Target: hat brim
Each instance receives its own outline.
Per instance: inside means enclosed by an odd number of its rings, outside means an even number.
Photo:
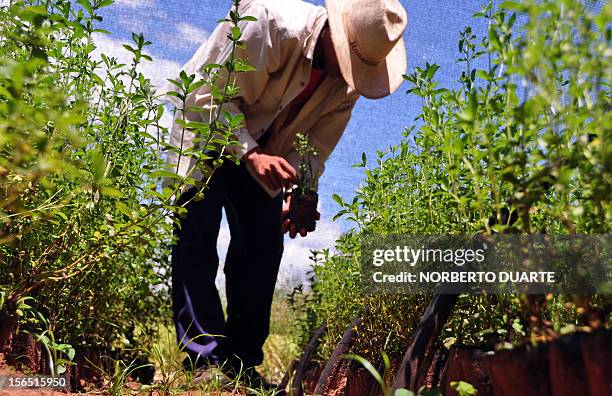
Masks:
[[[336,0],[326,0],[326,6],[332,41],[342,75],[348,85],[367,98],[374,99],[385,97],[392,93],[402,84],[407,67],[407,54],[404,40],[401,37],[384,60],[375,66],[368,65],[360,60],[350,49],[349,41],[343,21],[342,1]]]

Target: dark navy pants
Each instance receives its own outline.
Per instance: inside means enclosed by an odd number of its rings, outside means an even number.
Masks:
[[[192,360],[198,358],[220,363],[237,356],[245,367],[260,365],[263,359],[262,347],[269,333],[270,312],[275,284],[283,250],[283,237],[280,231],[282,203],[282,194],[271,199],[247,171],[244,164],[238,165],[227,161],[214,174],[202,200],[189,203],[186,217],[180,219],[180,227],[174,226],[178,240],[172,250],[173,312],[178,339]],[[223,208],[226,212],[231,238],[224,266],[226,281],[227,314],[225,318],[215,281],[219,260],[216,248]],[[179,202],[184,202],[194,194],[193,188],[181,197]]]

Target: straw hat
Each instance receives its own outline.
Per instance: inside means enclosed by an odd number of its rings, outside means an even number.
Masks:
[[[407,24],[407,13],[398,0],[326,0],[326,5],[332,41],[335,49],[342,75],[347,83],[365,97],[374,99],[386,96],[396,90],[402,82],[407,66],[406,48],[402,36]]]

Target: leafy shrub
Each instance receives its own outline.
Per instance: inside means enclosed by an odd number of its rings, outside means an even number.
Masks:
[[[181,73],[177,80],[170,80],[176,89],[168,94],[178,99],[175,115],[182,131],[194,132],[201,141],[195,150],[183,150],[166,144],[168,129],[161,122],[165,110],[148,78],[139,71],[141,63],[153,60],[144,50],[150,43],[140,34],[132,34],[133,43],[123,45],[132,55],[132,64],[124,65],[104,53],[98,61],[93,55],[93,35],[109,33],[95,27],[101,19],[97,11],[112,4],[112,0],[15,1],[0,10],[0,201],[0,313],[21,316],[21,330],[44,332],[65,343],[96,346],[102,349],[142,347],[159,326],[170,318],[168,257],[173,237],[170,214],[184,215],[186,208],[172,204],[187,185],[199,185],[198,200],[202,197],[209,177],[226,158],[225,147],[234,141],[232,131],[241,126],[242,118],[228,113],[225,106],[238,89],[232,82],[236,73],[250,70],[248,64],[236,56],[235,49],[241,46],[238,22],[249,19],[234,12],[230,15],[232,56],[224,65],[206,65],[199,76]],[[215,105],[206,116],[210,123],[189,122],[183,116],[188,95],[205,84],[217,87],[212,96]],[[190,172],[185,178],[174,174],[175,166],[165,162],[168,154],[194,158],[204,177],[203,182],[196,182]],[[28,298],[30,315],[19,309],[18,303]],[[161,188],[162,177],[170,181]]]
[[[415,325],[429,300],[429,296],[363,295],[360,291],[360,242],[362,237],[375,234],[473,234],[481,232],[502,232],[510,227],[502,218],[512,212],[519,214],[512,231],[526,233],[582,234],[610,233],[612,210],[610,203],[612,174],[610,91],[612,53],[610,49],[612,6],[608,4],[597,14],[590,13],[583,3],[575,0],[526,2],[504,2],[498,11],[490,4],[474,16],[488,23],[488,33],[479,40],[469,27],[462,32],[458,44],[463,71],[459,75],[457,88],[442,88],[435,78],[438,66],[432,63],[418,68],[404,78],[412,85],[408,93],[422,98],[421,112],[400,143],[385,152],[379,152],[374,167],[369,167],[364,153],[360,166],[364,168],[365,180],[352,201],[346,202],[339,196],[333,197],[343,209],[336,215],[354,222],[355,228],[337,240],[337,254],[326,254],[322,263],[314,266],[313,303],[301,307],[304,321],[308,317],[312,327],[327,319],[330,329],[324,341],[321,356],[327,357],[352,317],[369,308],[355,352],[375,360],[381,350],[403,355]],[[536,330],[530,327],[529,314],[525,311],[526,297],[471,295],[461,297],[447,326],[448,344],[457,341],[470,345],[522,342]],[[549,297],[539,315],[558,331],[566,324],[580,325],[586,322],[566,296]],[[605,308],[609,320],[610,299],[598,297],[589,303]],[[303,344],[306,323],[298,323]]]

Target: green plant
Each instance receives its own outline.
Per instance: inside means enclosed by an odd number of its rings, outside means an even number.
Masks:
[[[172,389],[178,389],[182,383],[188,383],[192,381],[185,379],[186,373],[182,366],[182,362],[185,357],[182,348],[182,344],[177,346],[176,339],[176,335],[166,325],[158,332],[159,336],[156,343],[152,343],[149,354],[149,359],[155,366],[156,373],[160,379],[154,387],[161,395],[170,394]]]
[[[288,217],[291,221],[292,225],[295,225],[297,230],[305,229],[308,232],[314,231],[316,227],[318,196],[315,185],[315,176],[313,173],[312,161],[313,157],[317,155],[316,149],[311,144],[308,134],[297,134],[294,146],[297,152],[300,156],[300,163],[298,167],[298,173],[297,186],[291,193],[291,199]]]
[[[452,381],[450,384],[451,388],[456,391],[459,395],[460,396],[474,396],[478,393],[476,389],[470,384],[466,382],[462,381]]]
[[[152,384],[140,386],[139,390],[142,392],[155,392],[161,395],[170,395],[184,392],[197,390],[202,391],[220,391],[223,389],[238,388],[238,384],[234,381],[224,385],[221,380],[221,374],[219,370],[211,370],[210,380],[199,383],[194,381],[199,372],[193,367],[184,367],[184,359],[188,356],[185,352],[185,346],[183,342],[176,344],[176,336],[173,330],[167,326],[163,326],[158,333],[160,336],[152,343],[150,348],[146,352],[149,359],[154,366],[159,380]],[[196,337],[190,341],[195,342],[198,337]]]
[[[429,64],[416,68],[404,78],[410,83],[409,94],[420,98],[422,106],[414,125],[407,129],[398,145],[377,154],[374,165],[363,155],[360,167],[364,168],[364,180],[354,199],[347,201],[336,194],[332,198],[342,207],[337,216],[352,222],[355,227],[336,241],[336,254],[326,254],[323,261],[314,267],[317,304],[307,307],[317,316],[312,322],[327,320],[329,328],[320,352],[324,360],[351,319],[366,307],[371,311],[363,322],[355,352],[375,362],[381,359],[372,352],[384,349],[394,356],[401,356],[410,342],[412,332],[430,298],[425,295],[368,295],[361,292],[360,259],[362,238],[379,234],[472,234],[510,231],[510,225],[503,221],[504,213],[517,212],[518,218],[511,230],[519,233],[584,234],[609,233],[612,222],[610,134],[612,123],[609,83],[612,77],[610,44],[611,38],[612,5],[607,4],[595,14],[579,1],[527,1],[521,2],[503,2],[497,10],[490,3],[474,16],[488,25],[487,34],[479,39],[468,26],[459,36],[459,60],[464,69],[458,77],[458,87],[443,87],[435,80],[439,65]],[[537,304],[539,311],[530,313],[531,298],[522,296],[466,295],[461,297],[443,332],[448,346],[455,342],[484,347],[513,344],[548,337],[566,324],[585,326],[588,322],[572,296],[551,296]],[[583,303],[583,312],[597,303],[609,323],[609,296],[599,296]],[[537,326],[533,326],[532,315],[541,319]],[[519,13],[524,21],[517,26]]]
[[[35,340],[40,342],[47,353],[47,357],[50,368],[50,374],[53,376],[60,375],[65,373],[68,365],[73,364],[72,362],[75,356],[75,349],[69,344],[57,343],[52,332],[48,330],[45,330],[39,334],[35,334]]]
[[[235,81],[236,74],[252,70],[246,60],[238,58],[237,49],[243,46],[239,25],[253,19],[233,11],[226,23],[231,24],[231,56],[224,65],[205,65],[199,77],[183,73],[171,82],[176,89],[167,94],[178,99],[177,122],[184,132],[195,133],[199,142],[197,148],[186,150],[166,144],[168,129],[162,122],[166,111],[149,79],[140,72],[142,63],[153,60],[145,51],[150,42],[140,34],[132,34],[132,43],[123,46],[132,55],[131,64],[125,65],[106,54],[94,57],[95,35],[109,33],[98,27],[101,9],[112,4],[112,0],[65,0],[39,1],[15,1],[0,9],[0,120],[0,291],[2,298],[0,309],[14,312],[26,298],[49,324],[39,339],[53,351],[65,352],[60,346],[70,344],[76,349],[94,346],[109,350],[137,350],[156,330],[160,322],[169,321],[169,269],[168,257],[173,239],[171,215],[185,215],[186,208],[175,204],[177,198],[188,185],[198,185],[199,191],[194,199],[201,199],[212,174],[228,156],[225,148],[236,140],[232,132],[241,126],[242,117],[228,114],[227,104],[238,91]],[[183,118],[189,94],[205,84],[210,84],[214,105],[206,115],[209,123],[188,122]],[[195,181],[191,171],[185,178],[174,174],[175,166],[167,163],[166,157],[172,154],[193,158],[204,179]],[[38,325],[22,317],[19,326],[22,331],[37,331]]]
[[[312,158],[318,154],[315,147],[311,145],[308,134],[298,133],[294,144],[296,151],[300,156],[300,162],[298,171],[297,189],[301,190],[303,193],[315,191],[313,170],[312,165]]]
[[[309,290],[305,290],[304,284],[298,284],[286,297],[288,305],[291,312],[291,326],[288,330],[290,333],[293,343],[298,346],[303,346],[307,345],[312,335],[313,330],[322,324],[321,319],[315,308],[321,305],[321,296],[317,289]],[[321,252],[311,250],[309,259],[315,266],[323,264],[323,259],[329,252],[325,250]],[[309,271],[307,281],[310,284],[315,284],[315,278],[314,271]]]

